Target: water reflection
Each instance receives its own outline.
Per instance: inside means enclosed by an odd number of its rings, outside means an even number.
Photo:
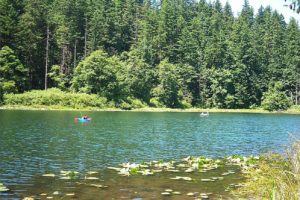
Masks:
[[[221,157],[234,154],[247,155],[254,155],[270,151],[283,151],[284,147],[288,142],[288,132],[294,133],[298,131],[300,126],[300,115],[292,115],[248,114],[228,113],[211,113],[209,117],[201,118],[198,113],[142,113],[120,112],[88,112],[87,114],[94,119],[90,124],[74,123],[74,117],[78,116],[78,112],[38,111],[6,111],[0,110],[0,181],[8,186],[16,186],[24,184],[34,184],[33,176],[49,172],[58,172],[62,169],[79,171],[100,170],[106,167],[129,161],[136,162],[164,159],[178,159],[190,155],[203,155],[213,157]]]

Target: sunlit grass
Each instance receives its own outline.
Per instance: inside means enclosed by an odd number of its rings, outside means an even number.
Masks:
[[[300,200],[300,140],[293,136],[293,142],[291,148],[287,152],[287,156],[285,157],[281,155],[276,154],[268,155],[259,163],[257,167],[250,169],[246,174],[246,181],[242,187],[232,192],[236,195],[243,198],[266,199],[279,199]]]

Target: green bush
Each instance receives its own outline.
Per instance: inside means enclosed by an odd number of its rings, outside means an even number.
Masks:
[[[54,88],[46,90],[35,90],[28,92],[20,94],[4,94],[4,101],[6,105],[18,105],[33,106],[37,105],[50,106],[61,106],[73,108],[94,107],[99,108],[103,108],[107,106],[107,99],[93,94],[92,95],[81,93],[72,93],[62,92],[61,90]]]
[[[192,107],[191,103],[190,102],[186,100],[182,100],[181,103],[183,109],[188,109]]]
[[[2,84],[0,81],[0,106],[2,104],[4,100],[3,99],[3,91]]]
[[[150,106],[154,107],[159,108],[165,107],[164,104],[159,101],[159,98],[155,97],[156,98],[151,98],[150,101]]]
[[[124,102],[122,102],[116,106],[124,110],[131,110],[132,108],[131,104],[130,104],[127,102],[122,101]]]
[[[3,93],[20,92],[24,91],[26,87],[26,85],[28,77],[28,70],[21,62],[17,57],[12,49],[7,46],[5,46],[0,49],[0,82],[2,82],[2,89]]]
[[[128,110],[142,108],[146,107],[147,105],[141,101],[141,100],[129,97],[128,96],[126,100],[122,100],[120,103],[116,104],[116,107],[120,108],[124,110]]]
[[[290,99],[285,93],[283,90],[283,83],[281,82],[277,82],[272,85],[270,85],[269,90],[263,94],[263,98],[262,105],[263,109],[270,111],[272,111],[287,110],[290,106],[291,108],[292,103]]]
[[[130,105],[131,103],[131,106],[133,109],[142,108],[146,107],[147,105],[141,101],[141,100],[129,97],[128,96],[127,101]]]

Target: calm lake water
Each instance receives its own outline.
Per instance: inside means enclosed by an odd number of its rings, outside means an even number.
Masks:
[[[177,160],[190,155],[198,156],[202,155],[215,158],[233,154],[246,155],[256,155],[270,151],[283,152],[289,141],[289,133],[299,133],[300,127],[300,115],[272,114],[210,113],[210,117],[200,117],[198,113],[149,113],[127,112],[83,112],[93,118],[92,122],[87,124],[73,122],[75,117],[81,116],[80,112],[62,111],[8,111],[0,110],[0,181],[14,192],[0,194],[0,198],[17,199],[25,194],[31,194],[44,191],[42,187],[50,188],[61,183],[52,183],[47,180],[42,180],[39,176],[46,173],[58,173],[62,170],[72,170],[84,173],[91,170],[104,171],[109,166],[115,166],[124,162],[136,162],[156,160]],[[146,184],[141,180],[135,180],[140,184]],[[119,183],[117,177],[114,182]],[[83,199],[80,195],[76,198]],[[135,197],[129,195],[129,199]],[[168,183],[159,183],[163,185]]]

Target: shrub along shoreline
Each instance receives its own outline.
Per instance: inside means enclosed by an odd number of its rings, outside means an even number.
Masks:
[[[0,109],[17,110],[77,110],[100,111],[122,111],[145,112],[215,112],[221,112],[244,113],[279,113],[296,114],[300,114],[300,106],[297,107],[295,106],[285,111],[278,111],[272,112],[265,110],[261,108],[245,109],[233,109],[211,108],[175,108],[159,107],[150,103],[148,104],[139,100],[130,97],[124,98],[117,102],[115,102],[104,97],[101,97],[95,94],[75,93],[68,92],[64,92],[58,89],[54,88],[46,91],[42,90],[34,90],[20,94],[4,94],[4,102]]]

